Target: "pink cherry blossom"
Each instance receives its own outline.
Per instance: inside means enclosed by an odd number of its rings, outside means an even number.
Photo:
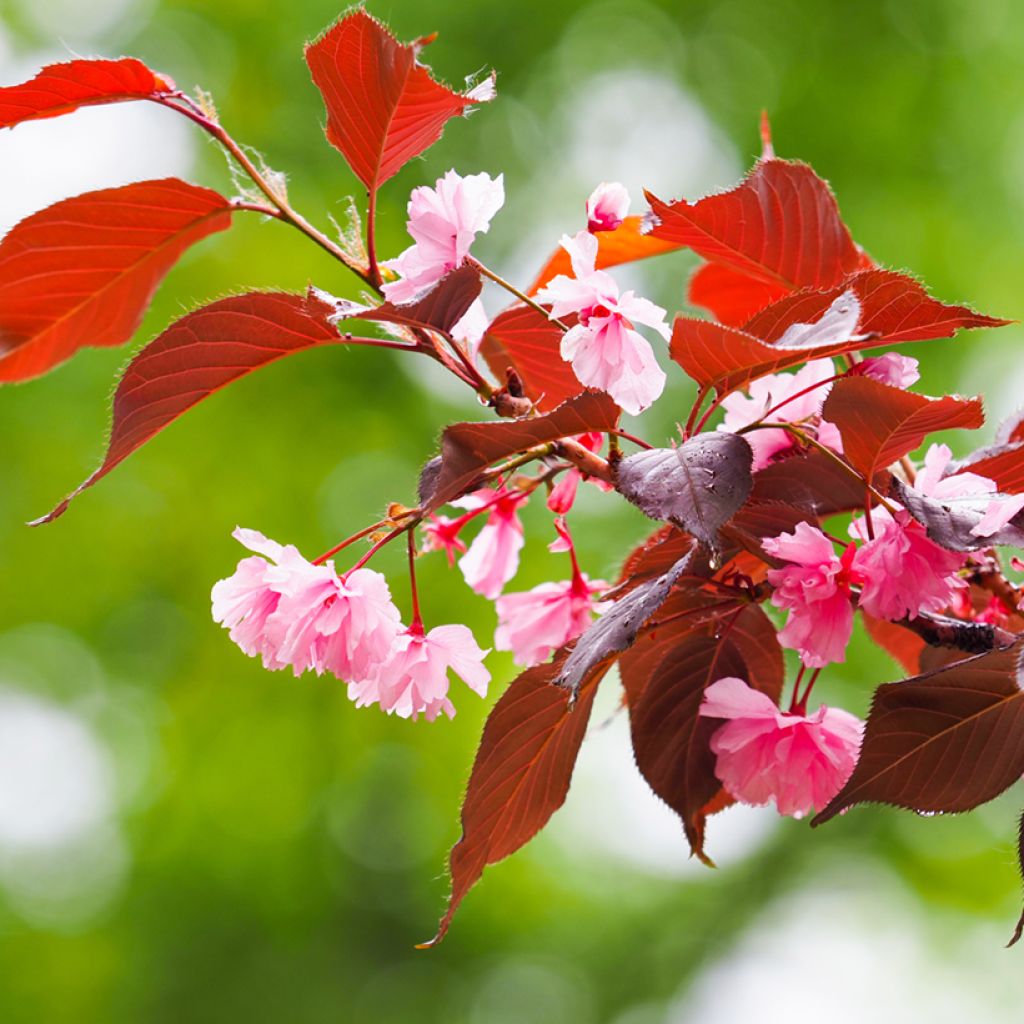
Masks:
[[[486,696],[490,673],[482,663],[488,652],[479,647],[467,626],[454,624],[436,627],[425,634],[421,626],[413,626],[397,637],[390,657],[369,680],[349,685],[349,695],[358,706],[376,703],[389,714],[416,719],[421,713],[431,722],[442,712],[452,719],[456,711],[449,697],[449,670],[454,671],[467,685],[481,696]]]
[[[490,221],[504,203],[503,175],[493,179],[487,173],[465,176],[451,170],[436,182],[435,188],[421,186],[414,189],[409,200],[407,229],[416,243],[396,258],[381,264],[399,273],[401,280],[383,285],[384,296],[391,302],[406,303],[413,301],[435,284],[447,273],[462,264],[476,235],[489,229]]]
[[[812,715],[781,711],[768,696],[748,686],[743,680],[726,676],[707,688],[699,713],[704,717],[727,720],[713,735],[709,744],[717,759],[715,773],[729,794],[746,804],[763,805],[774,800],[779,813],[799,818],[813,810],[822,810],[846,783],[855,766],[863,734],[863,722],[845,710],[821,706]]]
[[[586,208],[588,220],[588,231],[592,233],[598,231],[611,231],[619,227],[627,215],[630,204],[630,195],[622,184],[615,182],[604,182],[597,186],[587,201]]]
[[[869,539],[857,550],[853,560],[853,570],[861,579],[860,608],[877,618],[895,621],[921,613],[941,611],[949,605],[955,593],[966,585],[955,575],[964,563],[964,555],[942,548],[928,538],[924,528],[905,511],[899,510],[895,515],[873,516],[874,539]]]
[[[471,356],[475,359],[482,341],[490,322],[482,301],[478,298],[474,301],[456,324],[451,328],[451,335],[454,340],[464,343],[468,348]]]
[[[524,544],[523,529],[518,514],[518,507],[528,498],[524,493],[502,489],[496,491],[482,489],[454,503],[475,511],[487,508],[489,512],[486,523],[458,564],[467,583],[474,591],[490,599],[495,599],[518,570],[520,552]]]
[[[775,589],[771,599],[774,606],[790,610],[787,622],[778,637],[782,646],[799,651],[803,664],[815,668],[845,660],[845,650],[852,632],[853,618],[850,584],[853,580],[850,573],[853,545],[849,547],[841,560],[835,555],[832,543],[820,530],[803,522],[796,525],[795,532],[764,539],[763,546],[768,553],[790,564],[768,572],[768,580]]]
[[[466,522],[465,518],[452,519],[443,515],[434,515],[422,524],[422,531],[425,539],[424,550],[429,551],[444,550],[450,567],[455,567],[455,554],[465,552],[468,548],[458,535]]]
[[[652,404],[662,393],[667,378],[658,364],[651,346],[633,327],[634,322],[650,326],[667,340],[668,332],[664,309],[628,291],[620,295],[618,285],[609,273],[595,269],[599,241],[591,234],[581,231],[573,239],[563,235],[562,246],[570,256],[574,276],[559,275],[537,293],[537,301],[552,304],[551,317],[558,318],[573,313],[578,314],[578,323],[563,335],[560,352],[563,359],[570,362],[579,381],[585,385],[605,391],[628,413],[636,415]]]
[[[588,479],[601,489],[608,491],[612,489],[610,484],[593,478],[586,478],[578,469],[572,468],[565,472],[548,495],[547,504],[549,509],[559,515],[563,515],[571,510],[575,500],[579,482],[584,479]],[[590,452],[598,452],[603,445],[604,434],[591,432],[573,438]]]
[[[266,669],[279,669],[290,665],[297,676],[309,668],[320,674],[326,670],[348,681],[366,678],[391,655],[401,620],[383,576],[370,569],[357,569],[341,581],[332,565],[312,565],[292,546],[282,546],[253,530],[236,529],[234,537],[258,555],[241,560],[234,575],[217,583],[212,590],[213,618],[228,628],[232,640],[249,656],[260,656]]]
[[[890,351],[880,356],[866,358],[856,365],[851,372],[865,376],[897,388],[908,388],[920,379],[918,360]]]
[[[725,415],[721,430],[733,432],[763,419],[767,423],[800,423],[811,419],[817,423],[817,440],[837,452],[842,452],[841,436],[833,424],[819,420],[822,405],[830,390],[828,386],[814,387],[836,375],[831,358],[809,361],[795,374],[783,373],[763,376],[749,384],[749,396],[736,391],[721,402]],[[784,429],[756,429],[744,435],[754,451],[753,470],[762,469],[779,455],[793,447],[794,438]]]

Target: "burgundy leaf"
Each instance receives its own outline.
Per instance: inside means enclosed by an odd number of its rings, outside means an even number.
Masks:
[[[113,420],[107,453],[100,467],[56,508],[33,525],[49,522],[62,515],[72,499],[103,477],[129,455],[205,397],[266,364],[303,349],[342,340],[327,320],[331,307],[300,295],[272,292],[247,294],[220,300],[184,316],[143,349],[129,364],[114,394]]]
[[[1024,693],[1020,671],[1022,640],[1009,647],[983,654],[908,680],[878,687],[867,722],[860,758],[850,780],[812,823],[821,824],[853,805],[866,802],[887,803],[922,812],[956,812],[969,810],[994,798],[1024,774]]]
[[[565,657],[562,651],[553,662],[529,669],[511,684],[490,713],[474,763],[461,813],[462,836],[449,854],[452,888],[447,909],[434,938],[422,946],[431,946],[442,940],[461,901],[480,877],[485,867],[514,853],[540,831],[566,798],[575,763],[587,726],[601,672],[588,676],[574,708],[570,708],[568,694],[551,684]]]
[[[115,60],[78,60],[46,66],[30,81],[0,89],[0,128],[11,127],[22,122],[66,114],[84,106],[153,98],[174,92],[175,86],[171,80],[152,71],[139,61],[130,58]]]
[[[499,380],[504,380],[508,369],[513,369],[521,380],[526,396],[533,400],[539,409],[546,411],[581,393],[585,388],[577,379],[569,363],[562,360],[559,350],[563,331],[546,316],[529,306],[517,305],[502,312],[489,326],[481,344],[480,353]]]
[[[699,434],[675,448],[645,450],[628,457],[619,464],[617,486],[621,493],[651,518],[671,521],[709,546],[716,547],[719,528],[734,515],[749,496],[752,485],[752,452],[748,443],[738,435],[722,432]]]
[[[751,501],[778,501],[804,508],[821,518],[863,507],[865,500],[864,487],[849,470],[845,470],[835,460],[816,450],[811,450],[798,454],[790,455],[754,473]],[[874,487],[883,493],[888,489],[890,474],[882,470],[873,480]]]
[[[156,287],[185,250],[203,238],[230,226],[232,204],[218,193],[173,178],[131,184],[66,199],[23,220],[0,242],[0,381],[20,381],[43,374],[85,346],[118,346],[129,340],[139,324]]]
[[[440,138],[447,121],[491,97],[494,89],[477,89],[463,95],[434,80],[428,69],[418,61],[418,54],[429,39],[403,45],[361,7],[349,13],[306,48],[306,59],[313,78],[323,97],[328,115],[326,130],[328,140],[343,154],[356,175],[372,192]]]
[[[976,428],[982,425],[984,418],[980,399],[955,396],[932,398],[890,386],[863,376],[843,378],[834,384],[823,406],[822,417],[837,426],[842,436],[845,457],[856,469],[869,478],[918,447],[930,432],[954,428]]]

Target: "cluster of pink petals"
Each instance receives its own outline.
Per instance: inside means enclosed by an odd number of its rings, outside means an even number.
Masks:
[[[778,635],[782,646],[798,651],[804,664],[813,668],[844,660],[853,625],[850,583],[854,581],[850,564],[854,551],[852,544],[841,559],[835,555],[832,543],[819,529],[802,522],[797,525],[793,533],[765,539],[762,545],[769,554],[790,564],[768,571],[768,580],[775,589],[771,599],[774,606],[790,610],[787,622]]]
[[[779,813],[799,818],[813,810],[822,810],[847,781],[856,763],[863,733],[863,722],[844,710],[822,706],[811,715],[781,711],[768,696],[752,688],[736,677],[725,677],[707,688],[699,715],[727,721],[711,737],[710,746],[716,757],[716,775],[730,795],[746,804],[763,805],[774,800]]]
[[[606,606],[594,600],[594,595],[609,588],[608,582],[598,580],[592,581],[584,574],[580,573],[570,580],[540,584],[529,591],[505,594],[496,601],[499,624],[495,636],[495,649],[505,651],[511,651],[517,664],[527,667],[544,662],[552,652],[583,633],[590,624],[594,616],[604,610]]]
[[[444,625],[424,633],[422,628],[412,627],[398,635],[389,658],[369,679],[349,684],[349,695],[358,706],[376,703],[389,714],[415,719],[421,714],[432,722],[442,712],[452,719],[456,711],[448,695],[450,669],[483,698],[486,694],[491,675],[482,663],[487,652],[478,646],[470,630],[465,625]]]
[[[266,669],[280,669],[291,665],[296,676],[311,668],[319,674],[328,671],[345,680],[367,679],[389,657],[400,628],[400,614],[392,601],[385,577],[370,569],[357,569],[341,581],[332,565],[312,565],[292,546],[282,546],[255,531],[238,528],[233,536],[257,555],[242,560],[232,576],[216,583],[212,591],[213,618],[228,628],[231,639],[249,656],[260,656]]]
[[[630,204],[630,194],[620,182],[601,182],[588,198],[586,205],[589,232],[616,230],[627,216]]]
[[[573,238],[563,236],[561,244],[570,257],[574,276],[558,275],[537,293],[537,301],[552,305],[551,315],[554,319],[577,313],[579,322],[563,335],[560,352],[563,359],[570,362],[579,381],[585,385],[605,391],[628,413],[636,415],[652,404],[663,392],[666,379],[647,340],[634,329],[633,323],[647,324],[667,340],[669,332],[663,309],[629,291],[620,295],[618,285],[609,273],[595,269],[599,242],[593,234],[581,231]]]
[[[503,175],[493,179],[486,173],[464,176],[451,170],[436,182],[436,187],[420,186],[412,191],[408,205],[408,230],[415,243],[396,258],[381,264],[400,274],[401,280],[383,285],[384,297],[395,303],[413,302],[446,274],[462,264],[476,235],[489,229],[490,221],[504,203]]]
[[[838,452],[843,452],[839,430],[832,424],[819,419],[823,403],[829,392],[828,386],[814,387],[836,376],[831,358],[810,361],[794,374],[782,373],[762,377],[750,383],[748,396],[736,391],[721,402],[725,415],[721,430],[733,432],[763,419],[768,424],[816,422],[818,442]],[[757,429],[744,435],[754,451],[753,470],[758,470],[770,464],[775,458],[793,447],[794,438],[782,428]],[[770,411],[781,405],[775,413]]]
[[[903,389],[910,387],[920,379],[918,360],[893,352],[874,357],[869,357],[856,364],[851,372],[871,378],[885,384]]]
[[[518,570],[520,552],[524,543],[523,529],[518,513],[519,506],[528,499],[526,494],[502,488],[496,491],[485,488],[453,503],[473,511],[490,509],[485,524],[458,563],[467,583],[474,591],[490,599],[495,599]]]
[[[548,494],[547,507],[559,516],[570,511],[575,501],[579,483],[582,479],[587,479],[601,489],[608,491],[612,490],[611,485],[601,480],[585,477],[578,469],[572,468],[564,473],[561,478]],[[603,445],[604,434],[591,432],[573,438],[589,451],[597,453]]]

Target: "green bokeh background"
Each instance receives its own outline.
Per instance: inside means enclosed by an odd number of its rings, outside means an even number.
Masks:
[[[754,927],[766,927],[802,884],[827,888],[851,907],[879,907],[896,891],[913,912],[893,922],[935,967],[934,988],[963,933],[983,936],[975,981],[1013,969],[1001,947],[1019,910],[1013,846],[1017,793],[970,817],[928,820],[865,808],[816,832],[789,820],[718,871],[671,877],[590,849],[587,836],[538,843],[485,875],[440,949],[417,953],[412,944],[431,935],[447,889],[442,869],[486,704],[461,689],[455,722],[413,724],[352,707],[336,681],[266,673],[240,653],[208,618],[208,587],[240,557],[229,531],[240,522],[315,554],[375,518],[389,500],[410,501],[417,472],[445,422],[479,413],[472,401],[387,353],[343,349],[306,353],[243,381],[176,424],[44,530],[23,527],[96,465],[106,428],[111,383],[126,353],[89,349],[50,377],[0,393],[0,685],[63,705],[99,736],[117,772],[107,838],[0,867],[0,1021],[107,1022],[609,1022],[641,1024],[685,1019],[688,986]],[[1024,132],[1021,60],[1024,7],[931,0],[828,4],[751,0],[492,4],[397,0],[369,4],[403,39],[441,30],[429,61],[449,81],[488,66],[500,69],[498,102],[450,128],[441,142],[388,185],[381,204],[381,250],[404,248],[403,205],[409,189],[448,170],[504,172],[510,204],[477,251],[511,273],[540,262],[561,231],[576,227],[584,195],[609,169],[565,170],[567,96],[586,97],[590,81],[629,70],[657,76],[701,108],[722,143],[724,174],[703,188],[724,187],[757,154],[757,113],[770,110],[779,154],[805,158],[832,182],[854,235],[880,262],[914,269],[938,295],[1012,318],[1024,314],[1020,293]],[[0,0],[0,20],[12,62],[43,52],[129,53],[214,96],[225,126],[289,175],[293,202],[322,226],[358,184],[321,134],[322,107],[302,60],[302,45],[340,13],[331,0],[153,0],[149,4]],[[248,286],[357,292],[335,264],[286,227],[239,216],[237,227],[200,245],[169,276],[134,343],[141,344],[186,307]],[[986,390],[997,413],[1019,402],[1021,332],[1017,328],[920,346],[927,392]],[[576,514],[581,558],[592,575],[607,575],[647,527],[632,510],[590,494]],[[421,563],[427,614],[435,621],[465,621],[485,640],[494,612],[436,558]],[[873,684],[896,676],[892,665],[858,638],[851,659],[823,679],[824,695],[863,714]],[[542,508],[527,511],[528,545],[517,589],[560,574]],[[680,308],[690,259],[678,255],[634,278],[666,307]],[[681,193],[662,154],[674,126],[656,119],[640,136],[660,190]],[[677,378],[643,427],[650,437],[667,437],[687,407],[688,386]],[[192,180],[230,190],[224,159],[198,141]],[[400,553],[384,552],[379,563],[405,601]],[[492,701],[513,673],[508,658],[493,655]],[[594,109],[583,132],[600,138],[607,127]],[[603,794],[588,792],[594,804],[576,812],[604,815]],[[633,116],[640,127],[650,113],[639,94]],[[524,254],[520,232],[545,241]],[[882,978],[896,968],[866,955]],[[553,225],[529,223],[543,209]]]

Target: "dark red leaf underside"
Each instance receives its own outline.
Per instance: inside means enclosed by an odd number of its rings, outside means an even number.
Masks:
[[[708,309],[718,321],[728,326],[741,327],[757,312],[788,293],[788,289],[784,286],[755,279],[721,264],[710,262],[698,268],[690,278],[688,296],[691,304]]]
[[[447,121],[481,101],[479,97],[458,93],[435,81],[427,68],[416,60],[420,45],[399,43],[381,23],[359,8],[347,15],[306,48],[306,61],[327,108],[326,137],[345,157],[354,172],[367,188],[374,192],[406,163],[438,140]]]
[[[64,200],[23,220],[0,242],[0,381],[11,382],[38,376],[64,361],[84,346],[118,346],[129,340],[138,326],[155,289],[184,251],[201,239],[230,225],[232,205],[218,193],[173,178],[125,185]]]
[[[893,387],[863,376],[844,378],[834,384],[822,410],[822,417],[837,426],[842,436],[845,458],[868,478],[917,448],[928,434],[934,431],[956,428],[974,429],[982,425],[984,416],[980,399],[951,396],[932,398]]]
[[[175,91],[174,83],[152,71],[138,60],[123,58],[118,60],[77,60],[45,66],[31,81],[0,89],[0,128],[11,127],[22,122],[65,114],[85,106],[144,99]]]
[[[643,218],[639,216],[626,217],[620,226],[613,231],[597,231],[598,249],[595,265],[597,269],[604,269],[678,250],[679,245],[656,238],[641,231]],[[573,276],[569,254],[560,246],[552,255],[526,293],[532,296],[558,274]]]
[[[467,263],[446,275],[431,291],[415,302],[402,305],[386,302],[377,307],[353,313],[352,318],[378,322],[385,322],[413,328],[426,328],[449,333],[464,315],[481,290],[481,281],[479,273]]]
[[[143,349],[129,364],[114,394],[111,434],[103,464],[82,484],[39,523],[49,522],[61,515],[73,498],[102,478],[139,447],[210,394],[277,359],[314,346],[340,341],[336,329],[326,321],[332,307],[300,295],[272,292],[247,294],[220,300],[184,316]]]
[[[693,249],[702,256],[755,279],[788,290],[802,288],[830,288],[861,268],[861,255],[841,219],[835,199],[827,184],[805,164],[769,159],[758,162],[746,179],[733,189],[692,203],[682,199],[669,204],[647,193],[656,222],[650,231],[654,237]]]
[[[922,812],[956,812],[969,810],[994,798],[1024,774],[1024,696],[1019,677],[1020,640],[1010,648],[980,655],[928,674],[878,687],[873,701],[857,766],[843,789],[813,821],[818,825],[853,805],[866,802],[887,803]]]
[[[750,502],[784,502],[806,509],[821,518],[863,507],[865,500],[864,488],[848,470],[844,470],[836,461],[817,451],[812,450],[787,456],[755,473]],[[875,475],[872,485],[883,494],[888,491],[890,477],[886,470]]]
[[[496,420],[458,423],[446,428],[442,436],[440,467],[430,472],[428,488],[420,496],[423,503],[431,508],[435,508],[462,494],[486,467],[506,457],[559,439],[584,433],[609,431],[616,426],[621,411],[604,392],[587,391],[545,415],[515,420]]]
[[[460,903],[487,867],[512,854],[538,833],[565,800],[580,746],[585,733],[601,672],[593,673],[584,684],[574,707],[570,711],[567,693],[551,684],[565,657],[562,651],[552,663],[528,669],[509,686],[489,715],[472,770],[461,813],[462,835],[450,853],[451,890],[448,906],[434,938],[423,946],[432,946],[443,938]]]
[[[550,410],[584,390],[568,362],[563,361],[559,352],[562,332],[548,317],[525,305],[518,305],[504,311],[491,323],[484,337],[480,351],[487,364],[500,381],[504,381],[508,369],[515,370],[523,384],[525,393],[542,411]]]

